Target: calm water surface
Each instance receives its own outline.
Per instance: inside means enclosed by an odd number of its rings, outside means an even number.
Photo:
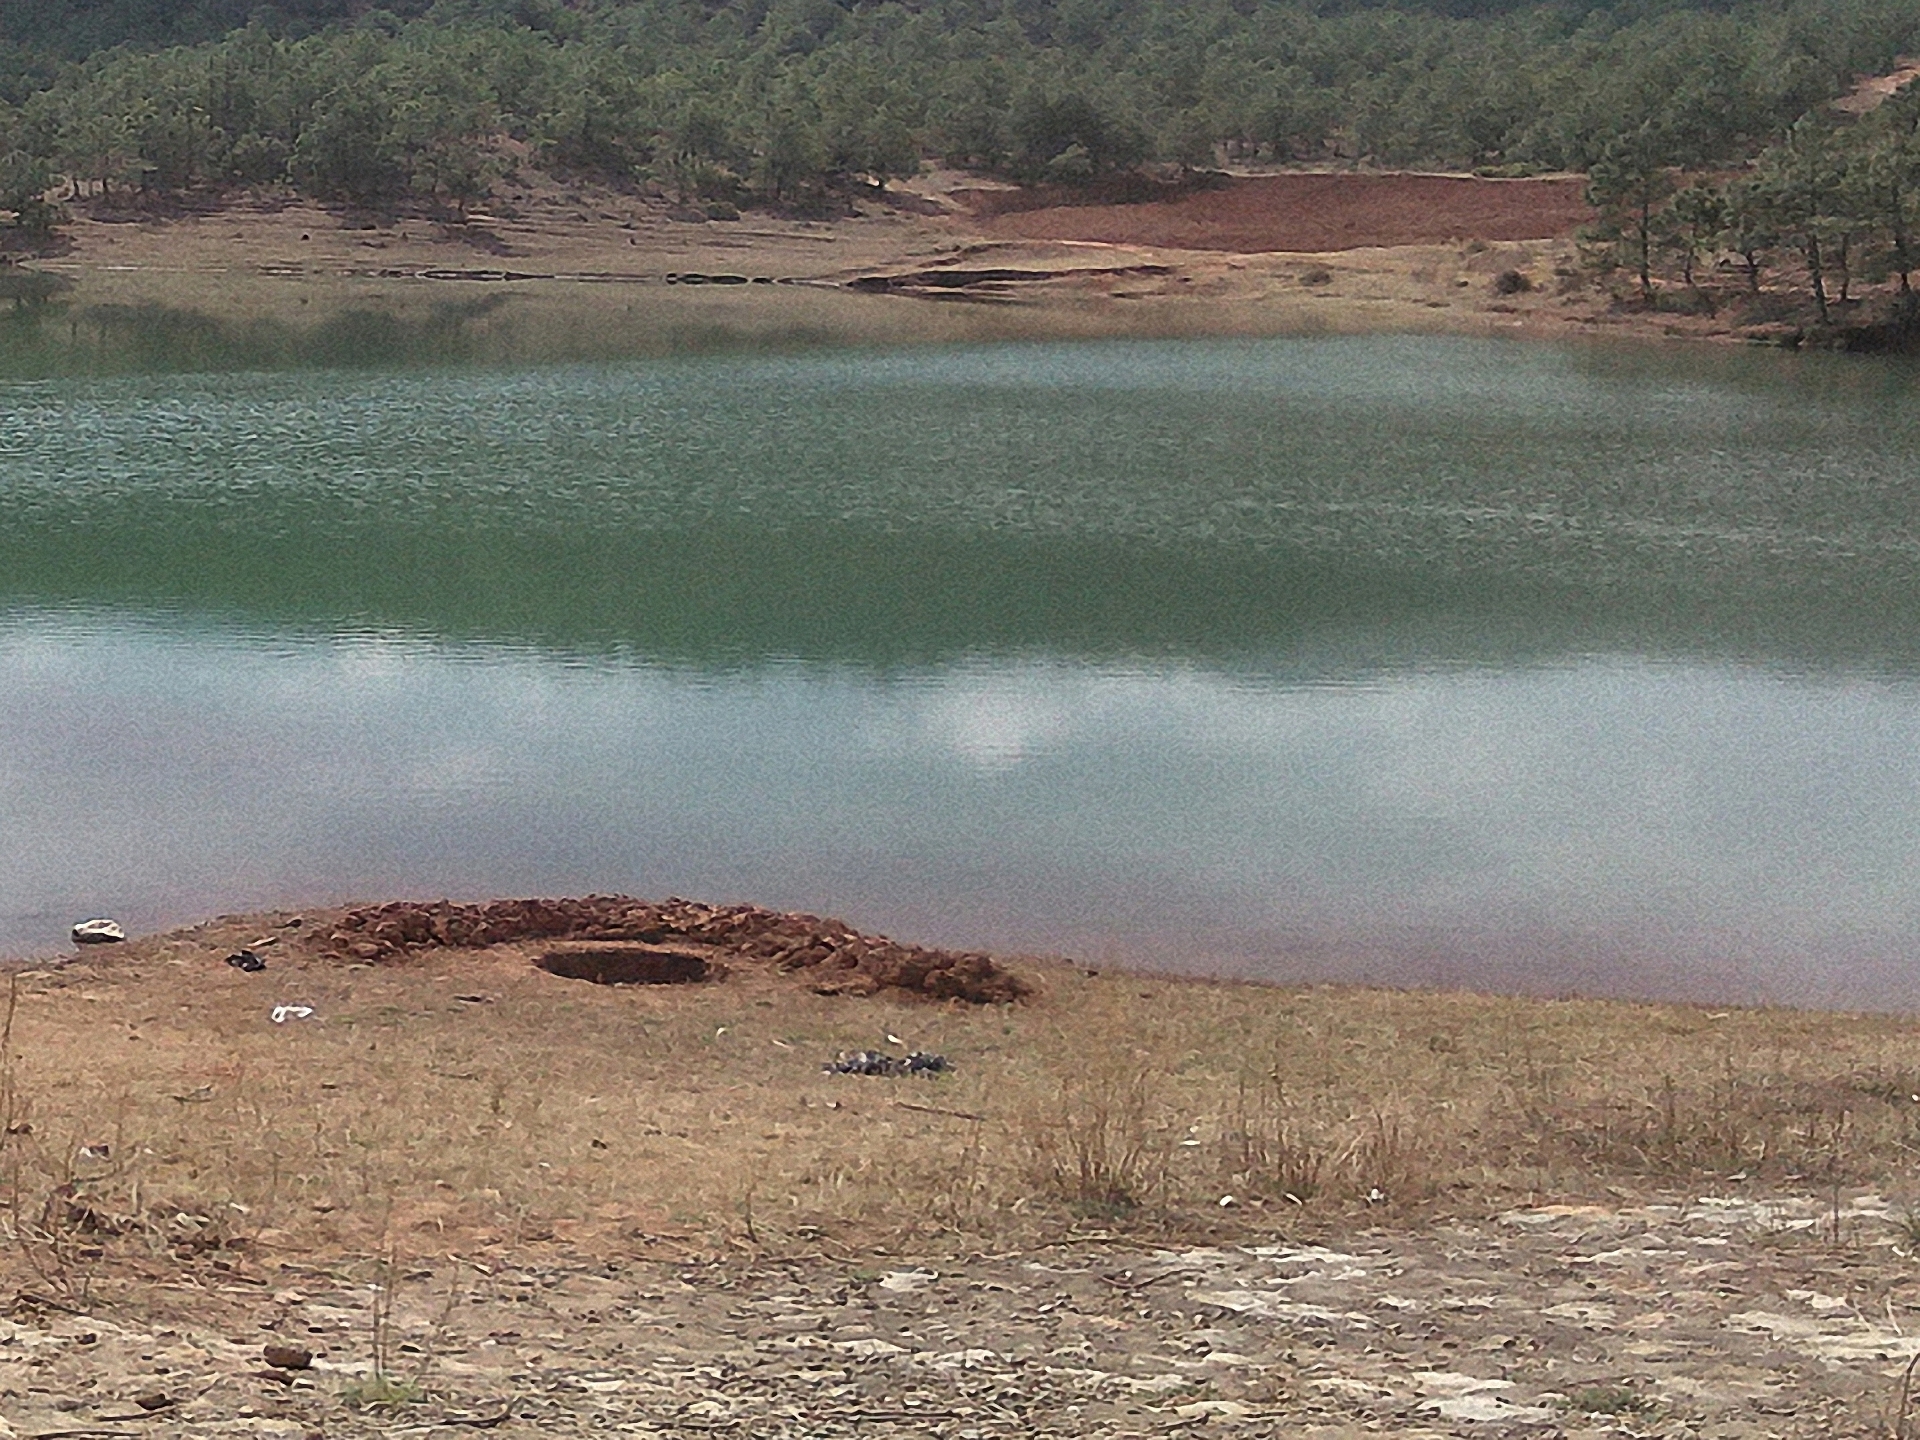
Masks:
[[[687,358],[581,368],[186,373],[0,380],[0,953],[50,948],[79,916],[107,912],[141,928],[226,909],[405,894],[672,892],[823,910],[910,938],[1232,974],[1909,1007],[1920,993],[1920,399],[1906,369],[1772,356],[1369,338]]]

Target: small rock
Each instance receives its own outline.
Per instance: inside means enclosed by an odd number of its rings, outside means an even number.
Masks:
[[[280,1370],[303,1370],[311,1368],[314,1357],[312,1352],[304,1348],[282,1344],[270,1343],[263,1346],[262,1355],[267,1364]]]
[[[136,1396],[133,1403],[143,1410],[151,1412],[162,1410],[171,1407],[176,1403],[174,1397],[162,1391],[152,1391]]]

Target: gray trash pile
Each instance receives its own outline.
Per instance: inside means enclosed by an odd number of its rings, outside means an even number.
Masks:
[[[830,1073],[871,1076],[892,1076],[908,1074],[932,1075],[949,1072],[954,1067],[945,1056],[916,1051],[901,1057],[878,1051],[841,1052],[837,1059],[824,1064],[823,1070]]]

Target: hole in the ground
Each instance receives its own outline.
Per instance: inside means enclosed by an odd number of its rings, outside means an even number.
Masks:
[[[639,945],[620,945],[572,948],[549,952],[534,961],[540,968],[556,976],[607,985],[678,984],[700,983],[720,978],[724,969],[701,956],[683,951]]]

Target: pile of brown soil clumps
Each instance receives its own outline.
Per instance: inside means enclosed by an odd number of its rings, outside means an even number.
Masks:
[[[765,962],[784,972],[803,972],[817,993],[862,996],[889,989],[925,997],[983,1003],[1009,1003],[1031,994],[1031,987],[983,953],[929,949],[859,932],[840,921],[746,905],[718,906],[675,898],[656,903],[623,896],[589,896],[580,898],[499,900],[482,904],[392,902],[349,910],[322,944],[338,954],[375,962],[396,960],[430,948],[475,948],[537,940],[629,941],[649,944],[679,942],[712,947],[730,958]]]
[[[1246,178],[1145,203],[1063,204],[1056,192],[966,191],[955,195],[973,209],[977,226],[994,237],[1249,253],[1276,252],[1322,253],[1356,248],[1435,244],[1471,239],[1494,242],[1549,239],[1569,235],[1593,218],[1579,177],[1504,180],[1462,176],[1383,173],[1284,173]]]

